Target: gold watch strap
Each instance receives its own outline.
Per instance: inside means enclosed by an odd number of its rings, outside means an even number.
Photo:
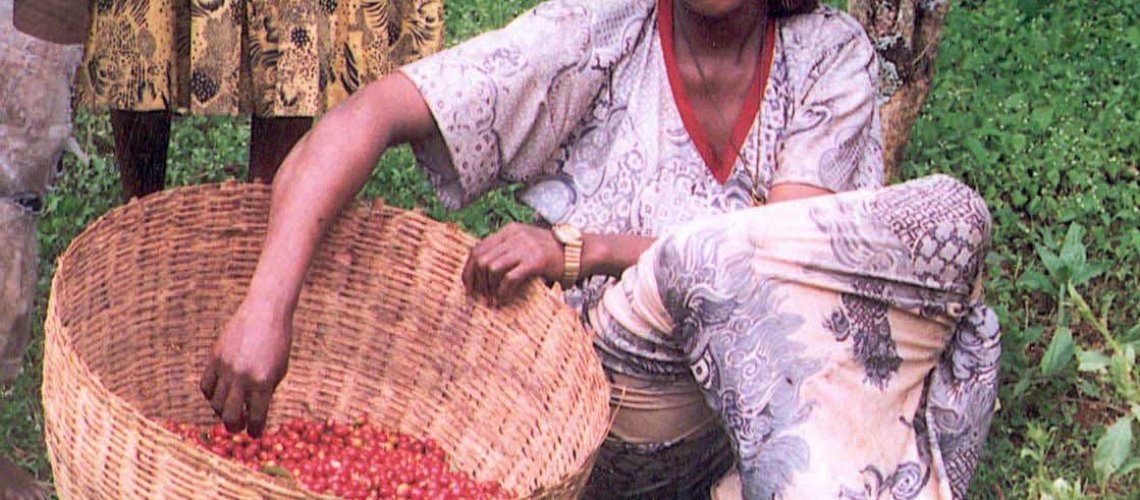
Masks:
[[[579,279],[581,267],[582,241],[578,240],[564,244],[564,272],[561,281],[563,288],[566,289],[575,286]]]

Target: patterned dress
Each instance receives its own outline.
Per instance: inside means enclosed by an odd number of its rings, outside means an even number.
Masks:
[[[730,438],[737,468],[717,489],[717,498],[820,498],[869,499],[964,498],[994,409],[1001,346],[996,315],[981,303],[980,273],[990,238],[990,216],[981,197],[962,184],[946,176],[933,176],[876,191],[859,191],[777,204],[694,222],[657,241],[606,295],[591,315],[606,369],[666,386],[687,383],[697,386]]]
[[[206,114],[255,114],[259,116],[315,116],[329,109],[364,84],[391,72],[401,65],[437,51],[443,47],[443,0],[312,0],[290,1],[254,0],[97,0],[92,2],[92,26],[77,86],[82,104],[94,107],[139,111],[170,109]]]

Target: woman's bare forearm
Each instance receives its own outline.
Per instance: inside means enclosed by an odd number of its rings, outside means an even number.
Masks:
[[[296,304],[305,273],[327,229],[343,208],[355,198],[379,158],[389,146],[426,137],[437,132],[429,110],[418,92],[409,80],[397,73],[364,87],[342,104],[327,113],[295,147],[284,161],[273,185],[268,232],[246,300],[259,302],[282,313],[292,311]]]
[[[640,256],[655,242],[657,238],[631,235],[601,234],[584,234],[583,239],[582,272],[583,276],[602,275],[620,277],[624,270],[637,263]],[[772,187],[768,203],[775,203],[816,196],[832,194],[831,192],[814,186],[795,184],[783,184]]]
[[[652,237],[612,234],[584,234],[583,238],[582,257],[582,275],[586,277],[596,275],[619,277],[625,269],[637,263],[639,256],[652,245],[656,239]]]

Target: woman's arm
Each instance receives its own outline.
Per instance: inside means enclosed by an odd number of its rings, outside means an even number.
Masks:
[[[295,305],[308,264],[328,226],[361,189],[379,158],[390,145],[424,139],[437,132],[429,110],[415,87],[400,72],[367,86],[328,113],[297,145],[284,161],[273,188],[268,235],[250,289],[250,294],[265,297],[278,307]]]
[[[273,186],[268,233],[247,295],[214,344],[212,354],[200,383],[202,392],[232,432],[249,426],[250,433],[257,436],[263,430],[271,394],[287,371],[292,316],[308,266],[329,225],[360,190],[380,156],[390,145],[427,138],[438,133],[430,112],[414,85],[398,72],[365,87],[324,116],[287,156]]]
[[[231,430],[249,425],[253,434],[261,432],[272,392],[287,370],[291,317],[309,263],[328,225],[365,182],[375,162],[390,144],[413,142],[419,160],[446,206],[456,209],[499,183],[522,181],[539,174],[544,161],[575,125],[607,80],[612,62],[601,64],[593,51],[607,46],[590,42],[597,27],[629,17],[623,5],[606,6],[583,0],[553,0],[521,16],[501,30],[486,33],[446,51],[400,68],[399,72],[367,86],[325,116],[286,158],[274,186],[268,237],[245,300],[220,334],[201,384],[203,392]]]
[[[565,265],[563,248],[550,230],[530,225],[512,224],[482,241],[472,250],[464,269],[463,278],[467,289],[475,295],[484,297],[494,304],[511,297],[526,280],[535,277],[541,278],[548,284],[558,281],[563,274]],[[623,271],[636,263],[641,255],[657,240],[653,237],[612,234],[584,234],[580,277],[603,276],[620,277]],[[769,204],[824,195],[833,194],[830,190],[807,184],[786,183],[773,186],[769,195]]]

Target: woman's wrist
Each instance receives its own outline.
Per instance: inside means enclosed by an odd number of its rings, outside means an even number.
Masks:
[[[635,264],[643,252],[653,244],[656,238],[632,235],[606,234],[583,234],[582,261],[582,277],[601,275],[613,277],[619,277],[629,267]]]
[[[293,292],[288,284],[268,285],[251,285],[243,302],[242,308],[256,310],[263,314],[275,317],[290,318],[296,306],[298,293]]]
[[[593,234],[583,234],[582,239],[581,267],[579,277],[582,279],[596,275],[607,275],[609,266],[607,265],[611,259],[611,253],[608,239],[605,235]]]
[[[304,277],[304,271],[299,272],[293,268],[292,262],[307,261],[303,256],[291,256],[283,261],[281,256],[274,254],[268,246],[255,271],[243,304],[243,308],[252,308],[266,314],[286,318],[290,317],[297,304]]]

